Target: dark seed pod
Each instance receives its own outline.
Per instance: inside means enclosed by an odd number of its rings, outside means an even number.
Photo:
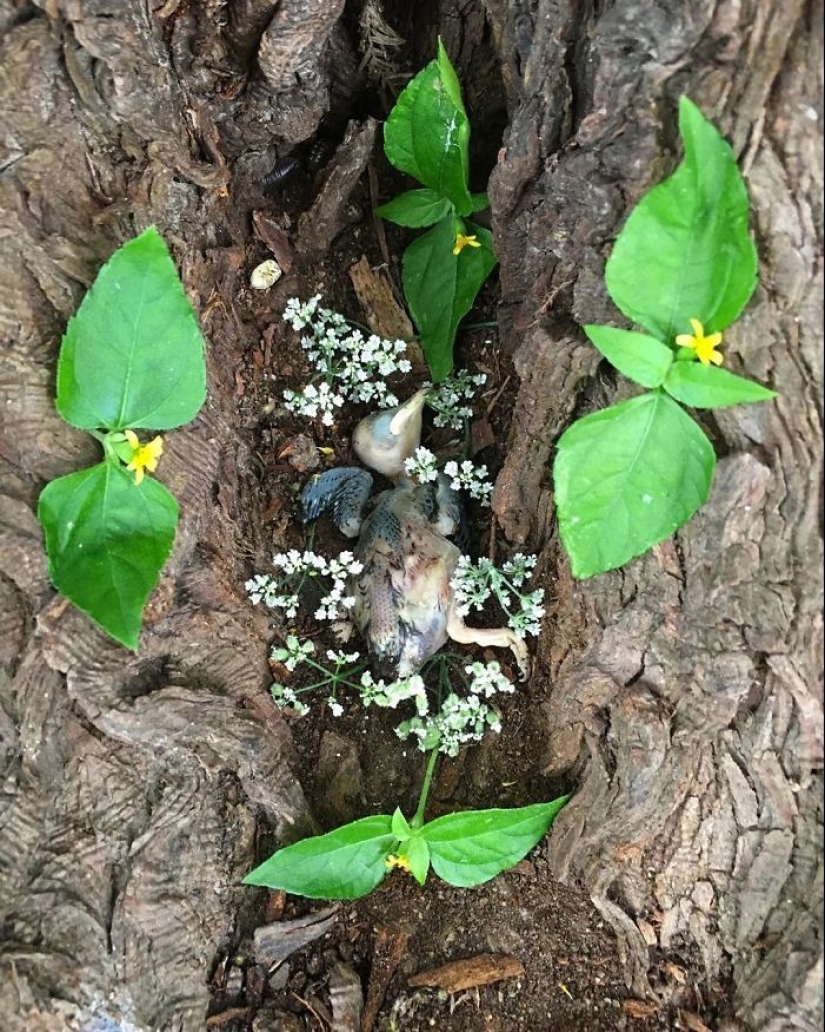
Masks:
[[[292,152],[283,158],[279,158],[269,173],[262,178],[261,185],[264,193],[270,195],[276,193],[297,172],[301,165],[301,159],[297,153]]]

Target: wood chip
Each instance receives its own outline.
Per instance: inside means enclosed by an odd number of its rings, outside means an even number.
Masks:
[[[700,1018],[696,1013],[679,1010],[679,1018],[690,1032],[713,1032]]]
[[[647,921],[638,917],[636,923],[643,938],[645,943],[648,947],[656,946],[658,941],[656,932],[652,925]]]
[[[276,922],[259,927],[253,932],[254,953],[257,963],[274,968],[294,952],[323,935],[334,927],[338,911],[338,907],[332,907],[319,912],[289,921]]]
[[[284,273],[288,273],[292,266],[294,258],[293,248],[287,235],[267,212],[262,210],[255,210],[252,216],[253,226],[257,236],[269,249],[277,260]]]
[[[414,336],[414,329],[405,311],[395,298],[387,271],[384,267],[372,268],[366,256],[362,258],[350,268],[349,273],[354,289],[364,313],[366,323],[374,333],[385,339],[393,340],[400,339],[410,341],[407,347],[409,360],[416,366],[425,363],[418,344],[409,340]]]
[[[657,1005],[649,1002],[636,999],[628,999],[623,1002],[623,1008],[624,1012],[629,1018],[642,1020],[656,1015],[659,1009]]]
[[[408,979],[408,984],[413,987],[438,987],[449,993],[453,993],[507,979],[521,977],[524,973],[524,967],[517,958],[505,955],[484,954],[454,962],[414,975]]]

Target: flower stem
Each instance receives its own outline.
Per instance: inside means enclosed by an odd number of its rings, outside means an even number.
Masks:
[[[414,816],[410,822],[410,826],[415,829],[420,828],[423,824],[426,805],[433,779],[436,763],[438,756],[438,746],[431,751],[429,758],[420,795],[417,809]]]

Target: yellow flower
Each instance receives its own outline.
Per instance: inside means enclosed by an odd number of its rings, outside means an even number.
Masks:
[[[385,859],[385,863],[388,868],[400,868],[410,872],[410,865],[409,858],[403,854],[398,855],[390,854]]]
[[[455,243],[452,254],[457,256],[467,246],[478,248],[482,246],[480,242],[479,243],[475,235],[465,235],[459,232],[457,234]]]
[[[133,450],[130,461],[126,464],[126,469],[135,473],[135,485],[140,484],[144,478],[146,469],[153,473],[157,468],[159,459],[163,452],[163,440],[161,436],[157,436],[147,444],[142,445],[133,430],[124,430],[126,440]]]
[[[679,346],[694,349],[699,360],[703,365],[714,364],[719,367],[723,361],[723,355],[716,349],[722,340],[721,332],[714,333],[709,336],[705,336],[702,323],[696,319],[690,319],[689,321],[693,330],[693,334],[681,334],[676,337],[676,342]]]

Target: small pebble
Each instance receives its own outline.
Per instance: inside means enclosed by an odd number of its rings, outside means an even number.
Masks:
[[[253,289],[260,290],[265,290],[270,288],[281,278],[282,270],[278,262],[273,259],[269,259],[257,265],[250,275],[250,285]]]

